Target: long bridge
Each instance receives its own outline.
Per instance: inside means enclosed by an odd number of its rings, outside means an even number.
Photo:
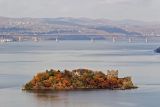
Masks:
[[[75,37],[75,38],[79,36],[79,37],[82,36],[87,37],[82,40],[91,40],[93,42],[97,40],[103,40],[110,41],[114,43],[121,41],[126,41],[124,42],[132,43],[139,42],[139,41],[147,43],[151,41],[155,41],[160,42],[160,36],[156,36],[155,34],[155,36],[145,35],[141,36],[135,35],[130,36],[132,35],[125,36],[127,35],[111,35],[107,34],[109,35],[103,34],[60,34],[62,35],[56,34],[42,34],[38,35],[28,34],[1,34],[0,36],[0,40],[11,38],[15,40],[16,41],[21,41],[30,40],[34,41],[45,40],[51,40],[49,39],[53,40],[58,41],[62,39],[63,41],[63,37],[67,36],[71,36]],[[65,40],[67,40],[66,38]],[[68,40],[70,40],[69,38]]]

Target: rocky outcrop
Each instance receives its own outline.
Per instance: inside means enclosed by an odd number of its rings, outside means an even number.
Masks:
[[[153,50],[157,53],[160,53],[160,47],[158,48],[155,50]]]
[[[51,69],[51,70],[40,73],[39,73],[33,77],[33,79],[24,85],[24,90],[63,90],[82,89],[121,89],[121,90],[137,88],[133,83],[131,79],[131,77],[118,78],[118,70],[114,70],[108,71],[107,75],[103,73],[100,71],[94,71],[87,69],[81,69],[71,70],[73,71],[66,70],[62,71],[56,70]]]

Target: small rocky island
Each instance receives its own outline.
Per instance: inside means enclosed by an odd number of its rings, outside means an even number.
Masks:
[[[154,50],[156,53],[160,53],[160,47]]]
[[[100,71],[94,71],[87,69],[81,69],[71,70],[73,71],[66,70],[62,71],[56,70],[51,69],[51,70],[39,73],[33,77],[33,79],[24,85],[24,90],[65,90],[84,89],[121,89],[119,90],[132,89],[137,88],[133,83],[131,79],[131,77],[118,78],[118,70],[108,70],[107,75],[103,73]]]

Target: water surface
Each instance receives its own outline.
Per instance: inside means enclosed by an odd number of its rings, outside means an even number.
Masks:
[[[159,73],[160,65],[160,55],[153,52],[154,49],[160,46],[160,43],[111,43],[104,41],[95,41],[93,44],[89,41],[62,41],[58,42],[50,41],[41,41],[39,42],[16,42],[10,43],[0,44],[0,106],[5,107],[16,107],[20,106],[27,107],[49,107],[53,106],[64,107],[99,107],[140,107],[158,107],[159,103],[158,99],[160,99],[160,71]],[[52,69],[50,68],[63,70],[66,69],[85,68],[89,68],[95,70],[100,70],[106,73],[108,69],[118,69],[120,77],[125,76],[132,76],[134,81],[139,87],[138,89],[134,90],[121,91],[101,90],[73,91],[51,92],[38,92],[34,93],[21,91],[21,87],[24,83],[32,78],[32,76],[38,72],[46,70],[46,69]]]

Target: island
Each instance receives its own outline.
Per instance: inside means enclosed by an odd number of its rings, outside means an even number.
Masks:
[[[155,53],[160,53],[160,47],[159,47],[153,51],[157,52]]]
[[[118,75],[118,70],[108,70],[106,75],[100,71],[94,71],[87,69],[76,69],[71,71],[67,70],[62,71],[58,70],[56,70],[50,69],[52,70],[47,70],[44,72],[39,73],[34,76],[33,79],[24,85],[23,90],[66,90],[85,89],[105,89],[120,90],[133,89],[137,88],[133,83],[130,77],[119,78]]]

